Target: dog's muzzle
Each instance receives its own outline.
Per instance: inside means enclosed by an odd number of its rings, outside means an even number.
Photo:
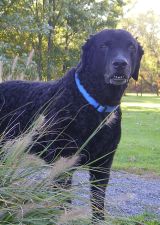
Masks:
[[[119,57],[115,58],[112,62],[112,70],[113,72],[110,78],[109,84],[110,82],[110,84],[119,85],[126,84],[128,81],[128,74],[127,74],[129,71],[129,65],[127,60],[125,59],[127,58],[122,57]]]

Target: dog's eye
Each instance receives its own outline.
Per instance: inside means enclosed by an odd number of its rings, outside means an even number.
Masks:
[[[109,43],[107,42],[102,44],[101,43],[100,48],[108,48],[109,47]]]
[[[132,44],[130,45],[129,46],[129,50],[133,52],[137,51],[136,50],[135,46]]]
[[[104,44],[103,44],[99,47],[102,48],[108,48],[108,45]]]

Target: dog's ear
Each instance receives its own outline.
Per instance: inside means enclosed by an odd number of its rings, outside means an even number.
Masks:
[[[86,41],[84,45],[82,47],[81,59],[77,67],[77,72],[87,71],[87,69],[89,65],[90,59],[92,56],[92,49],[93,39],[94,35],[90,35],[90,36]]]
[[[138,44],[137,59],[136,58],[137,61],[135,67],[135,69],[132,75],[133,79],[137,81],[138,80],[138,76],[139,72],[141,59],[144,53],[144,51],[141,45],[140,44],[139,42]]]

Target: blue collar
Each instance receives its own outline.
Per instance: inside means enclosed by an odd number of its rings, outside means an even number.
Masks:
[[[89,104],[93,106],[98,112],[106,112],[110,113],[115,110],[118,106],[111,106],[107,105],[103,106],[99,104],[96,100],[89,95],[89,94],[81,84],[77,73],[75,73],[75,81],[78,88],[80,92]]]

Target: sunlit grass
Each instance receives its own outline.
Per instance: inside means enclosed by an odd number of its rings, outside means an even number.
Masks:
[[[160,98],[152,95],[138,96],[130,95],[123,98],[122,108],[123,112],[122,129],[122,137],[114,162],[113,166],[117,169],[124,169],[135,172],[144,172],[146,171],[155,172],[160,175],[160,153],[159,155],[160,146]]]
[[[159,219],[154,215],[146,213],[143,214],[138,216],[128,218],[127,220],[127,218],[115,219],[113,224],[111,225],[160,225]]]

